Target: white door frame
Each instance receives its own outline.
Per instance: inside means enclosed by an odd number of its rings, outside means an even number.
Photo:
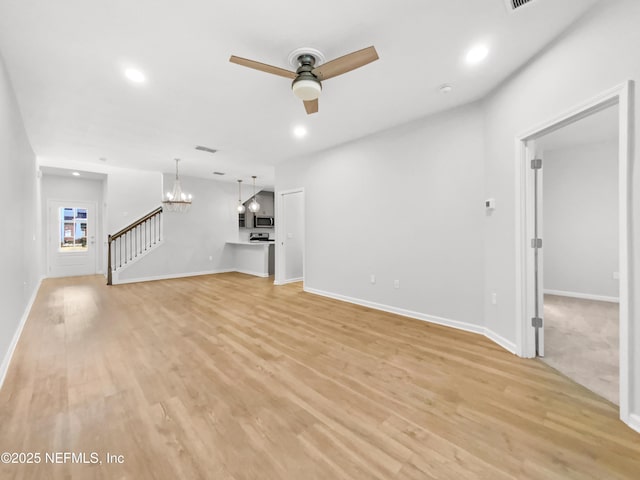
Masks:
[[[285,248],[284,244],[286,232],[284,231],[282,223],[285,214],[283,196],[289,194],[302,193],[302,211],[306,212],[305,199],[305,194],[304,187],[301,187],[292,189],[280,191],[276,191],[275,196],[275,209],[276,213],[275,234],[276,243],[275,244],[275,252],[276,256],[274,282],[275,285],[283,285],[287,283],[292,283],[284,278],[285,274]],[[303,276],[302,281],[304,287],[304,281],[306,273],[306,222],[304,222],[304,213],[303,215],[303,226],[304,236],[302,248]]]
[[[631,113],[632,113],[631,96],[634,81],[627,81],[598,95],[579,105],[523,133],[516,138],[516,222],[516,333],[517,351],[520,356],[530,358],[535,356],[534,331],[530,320],[533,315],[533,250],[530,246],[530,240],[533,236],[533,197],[532,186],[533,170],[529,168],[530,152],[526,143],[615,104],[619,106],[619,150],[618,169],[619,247],[620,351],[620,417],[625,423],[629,423],[630,391],[630,355],[632,339],[629,334],[629,314],[630,308],[629,285],[629,237],[631,230],[631,208],[629,168],[632,150]]]

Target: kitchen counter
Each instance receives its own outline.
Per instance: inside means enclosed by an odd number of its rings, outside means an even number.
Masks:
[[[275,244],[275,240],[270,240],[268,241],[258,241],[254,242],[246,241],[229,241],[225,242],[228,244],[235,245],[266,245]]]
[[[268,277],[274,273],[274,268],[275,240],[269,241],[260,241],[256,242],[244,241],[227,241],[226,243],[233,248],[235,271],[243,273],[263,277]]]

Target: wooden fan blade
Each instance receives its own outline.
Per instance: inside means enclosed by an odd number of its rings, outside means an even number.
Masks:
[[[316,100],[304,101],[303,101],[307,114],[311,114],[319,112],[318,111],[319,104],[318,99],[314,99]]]
[[[372,62],[379,58],[374,46],[370,46],[370,47],[348,54],[323,64],[312,70],[312,72],[319,80],[325,80],[348,72]]]
[[[231,62],[243,66],[280,76],[287,78],[294,79],[297,77],[297,73],[284,69],[270,65],[247,59],[239,57],[232,55],[229,60]]]

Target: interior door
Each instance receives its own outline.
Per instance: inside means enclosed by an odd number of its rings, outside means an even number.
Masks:
[[[303,191],[288,193],[282,195],[283,207],[283,219],[282,230],[284,239],[282,239],[284,255],[284,282],[287,283],[303,280],[303,258],[304,236],[303,197]]]
[[[85,275],[91,275],[96,273],[96,207],[95,203],[70,201],[66,202],[49,200],[48,205],[48,277],[59,277]]]
[[[542,219],[543,213],[543,152],[534,140],[527,143],[529,163],[532,194],[532,232],[530,240],[530,246],[533,257],[533,277],[532,282],[533,290],[532,294],[533,310],[531,317],[531,325],[535,330],[535,348],[536,356],[544,357],[544,298],[543,267],[544,263],[543,258],[543,223]]]

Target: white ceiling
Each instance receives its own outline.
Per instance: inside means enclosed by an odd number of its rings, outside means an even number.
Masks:
[[[181,174],[213,178],[213,170],[227,172],[227,181],[258,175],[260,184],[273,183],[273,165],[283,160],[317,151],[426,115],[479,99],[511,74],[585,12],[597,0],[537,0],[513,14],[507,11],[504,0],[408,0],[397,2],[378,0],[284,0],[233,2],[206,0],[68,0],[62,1],[0,0],[0,49],[10,73],[33,148],[38,156],[61,167],[68,161],[105,165],[98,158],[105,157],[109,165],[173,172],[173,157],[181,157]],[[373,44],[381,60],[323,83],[319,114],[307,116],[300,101],[292,95],[289,80],[229,63],[232,54],[287,68],[288,52],[303,45],[318,48],[328,60]],[[478,41],[488,43],[491,53],[483,64],[470,68],[463,61],[466,50]],[[121,73],[129,64],[140,68],[149,77],[146,85],[132,85]],[[310,134],[301,141],[291,137],[292,126],[307,125]],[[220,150],[214,155],[193,150],[199,144]],[[442,83],[452,83],[454,91],[445,95],[437,90]]]
[[[619,112],[618,106],[614,105],[591,115],[544,136],[536,140],[537,145],[544,151],[556,150],[586,144],[614,141],[618,138],[619,126],[618,114]]]

